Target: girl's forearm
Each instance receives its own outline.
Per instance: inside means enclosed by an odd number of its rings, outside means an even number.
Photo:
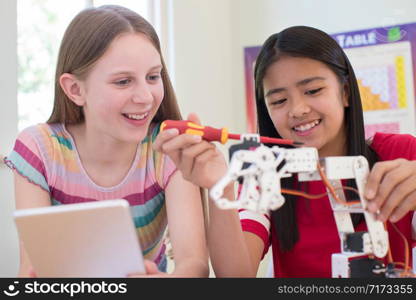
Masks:
[[[208,277],[209,275],[209,269],[208,264],[206,259],[196,258],[187,258],[177,263],[174,270],[171,275],[171,276],[176,277],[196,277],[201,278]]]
[[[212,201],[209,206],[209,216],[208,245],[210,253],[211,261],[216,277],[255,277],[258,269],[252,264],[248,247],[245,240],[237,210],[223,210],[218,208]],[[234,193],[233,186],[229,185],[224,192],[224,196],[228,199],[234,199]]]

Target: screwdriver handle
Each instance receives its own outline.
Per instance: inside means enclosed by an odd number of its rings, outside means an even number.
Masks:
[[[201,136],[204,140],[212,142],[213,141],[217,141],[223,144],[227,143],[228,137],[228,132],[227,128],[223,128],[219,129],[208,126],[204,126],[196,124],[192,122],[184,120],[166,120],[161,123],[160,130],[161,131],[173,128],[176,128],[179,132],[181,134],[185,133],[188,134]]]

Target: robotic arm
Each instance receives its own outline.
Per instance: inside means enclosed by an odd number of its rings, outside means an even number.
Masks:
[[[242,208],[263,213],[280,208],[284,203],[281,188],[281,178],[291,176],[297,172],[299,181],[322,180],[322,172],[330,184],[327,188],[330,201],[340,238],[341,244],[341,253],[332,254],[332,277],[366,277],[380,275],[384,276],[385,268],[378,260],[359,260],[363,257],[373,257],[382,258],[386,256],[389,248],[388,235],[383,223],[375,219],[374,215],[366,212],[367,203],[363,195],[369,168],[366,158],[362,156],[328,157],[319,160],[317,149],[309,147],[289,149],[276,146],[271,148],[261,145],[254,150],[239,150],[232,156],[228,172],[218,183],[211,188],[210,196],[221,209],[231,209]],[[352,205],[346,202],[340,179],[354,179],[358,190],[359,203]],[[224,188],[231,182],[235,181],[242,177],[242,189],[237,200],[231,201],[223,197]],[[368,232],[355,232],[350,213],[363,213],[368,228]],[[329,186],[336,190],[336,195],[331,192]],[[243,144],[246,136],[242,135]],[[322,170],[318,169],[321,164]]]

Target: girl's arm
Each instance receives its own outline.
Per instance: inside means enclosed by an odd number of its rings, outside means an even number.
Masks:
[[[234,209],[230,210],[225,210],[219,209],[212,201],[210,204],[210,221],[208,235],[208,242],[212,264],[214,270],[217,277],[256,277],[257,272],[262,256],[264,244],[260,237],[249,232],[243,232],[241,226],[238,211]],[[229,185],[224,192],[224,196],[228,199],[234,199],[234,194],[233,187]]]
[[[174,272],[171,274],[175,277],[207,277],[209,273],[208,258],[205,235],[204,218],[200,189],[191,183],[183,179],[181,172],[177,171],[172,176],[165,190],[169,235],[172,246],[175,265]]]
[[[15,170],[14,175],[15,197],[16,210],[17,209],[33,208],[38,207],[49,206],[51,205],[49,193],[38,186],[29,182],[28,180],[19,174]],[[21,240],[19,240],[20,252],[20,261],[19,266],[18,277],[33,277],[33,269],[23,244]]]

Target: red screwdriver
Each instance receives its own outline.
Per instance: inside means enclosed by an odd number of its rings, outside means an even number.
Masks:
[[[184,134],[183,133],[201,136],[204,140],[209,141],[217,141],[224,144],[230,139],[236,140],[240,140],[240,134],[234,134],[228,133],[227,128],[223,128],[219,129],[207,126],[199,125],[189,121],[183,120],[166,120],[161,123],[160,130],[161,131],[173,128],[176,128],[180,134]],[[293,140],[276,138],[264,137],[260,136],[260,143],[267,143],[285,145],[291,145],[298,146],[304,144]]]

